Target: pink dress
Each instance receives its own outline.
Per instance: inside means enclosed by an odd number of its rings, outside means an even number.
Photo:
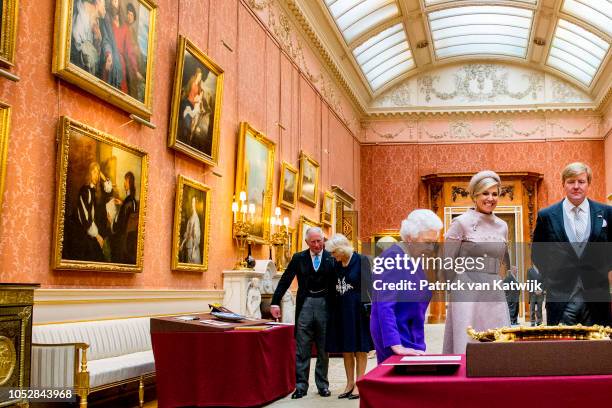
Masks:
[[[464,282],[467,288],[467,283],[488,285],[492,289],[487,291],[477,290],[465,290],[449,292],[443,347],[443,353],[454,354],[464,354],[468,340],[467,327],[472,326],[476,331],[481,331],[510,325],[509,312],[504,291],[494,289],[494,280],[500,280],[499,270],[507,250],[507,242],[508,228],[506,222],[493,214],[484,214],[470,208],[463,214],[455,218],[445,236],[444,257],[451,257],[456,259],[460,257],[480,257],[483,261],[484,267],[479,270],[468,270],[463,273],[451,274],[447,279]]]

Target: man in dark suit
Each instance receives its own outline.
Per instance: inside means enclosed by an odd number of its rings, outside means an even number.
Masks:
[[[511,289],[505,290],[505,294],[508,305],[510,315],[510,319],[511,325],[518,325],[518,317],[520,297],[520,290],[513,288],[509,288]],[[511,267],[507,273],[503,283],[510,285],[515,284],[515,288],[518,283],[517,276],[517,271],[516,267]]]
[[[271,302],[271,313],[274,318],[279,318],[281,314],[279,305],[282,298],[296,276],[298,280],[298,285],[295,320],[296,354],[296,390],[292,395],[292,399],[297,399],[305,396],[308,389],[308,382],[312,344],[316,344],[317,354],[317,359],[315,371],[315,380],[319,395],[326,397],[330,396],[329,385],[327,375],[329,362],[325,347],[326,329],[328,313],[327,308],[327,297],[333,293],[334,277],[334,260],[328,252],[324,250],[324,238],[322,230],[317,227],[307,229],[305,241],[310,249],[294,254],[285,271],[279,281]]]
[[[612,207],[587,199],[587,195],[592,179],[592,171],[585,163],[571,163],[562,171],[562,182],[566,196],[562,201],[540,211],[537,220],[533,238],[532,260],[541,273],[547,294],[546,305],[548,325],[566,324],[571,325],[580,323],[586,325],[599,324],[608,325],[612,324],[610,305],[610,288],[608,274],[612,267],[611,245],[612,237],[609,225],[612,221]]]
[[[530,316],[531,326],[541,326],[543,318],[542,309],[545,294],[543,290],[534,287],[529,290],[529,294]],[[541,275],[536,266],[532,265],[528,270],[527,279],[535,284],[542,283]]]

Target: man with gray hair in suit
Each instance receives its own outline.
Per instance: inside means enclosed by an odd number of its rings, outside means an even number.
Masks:
[[[335,276],[334,271],[334,260],[330,253],[324,250],[324,235],[321,229],[317,227],[311,227],[306,232],[305,241],[309,248],[293,255],[291,260],[279,281],[271,302],[271,313],[274,318],[280,318],[281,314],[279,305],[283,296],[296,276],[298,280],[295,320],[296,356],[296,389],[291,398],[298,399],[306,395],[308,388],[308,381],[312,346],[313,342],[317,350],[317,359],[315,371],[315,380],[319,395],[326,397],[330,396],[328,377],[327,379],[329,361],[325,346],[326,330],[328,315],[327,307],[328,297],[334,293]]]

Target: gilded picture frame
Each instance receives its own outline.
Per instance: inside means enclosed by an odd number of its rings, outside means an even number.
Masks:
[[[371,240],[370,245],[371,255],[376,256],[380,255],[384,250],[388,248],[392,245],[396,243],[400,243],[402,240],[398,230],[389,230],[388,231],[384,231],[373,234]]]
[[[298,169],[284,161],[282,162],[279,185],[279,193],[278,200],[279,206],[289,210],[295,209],[297,200]]]
[[[6,177],[6,169],[8,153],[8,147],[10,127],[11,107],[8,105],[0,102],[0,213],[2,208],[4,188]]]
[[[323,195],[323,200],[321,208],[321,224],[327,226],[332,227],[332,221],[334,206],[335,197],[334,197],[333,193],[329,192],[330,191],[325,191]]]
[[[18,0],[0,0],[1,9],[0,10],[0,65],[11,67],[14,65],[15,59],[15,53],[17,33],[17,29],[19,2]]]
[[[302,151],[301,150],[299,160],[298,195],[300,200],[314,207],[317,206],[318,199],[319,163],[315,159]]]
[[[191,271],[202,272],[208,270],[208,262],[210,227],[211,188],[201,182],[179,175],[177,183],[173,227],[172,254],[172,270],[181,271]]]
[[[298,250],[301,251],[308,249],[308,247],[305,241],[306,236],[305,235],[308,228],[313,227],[322,227],[321,223],[319,223],[305,216],[300,216],[298,227],[298,235],[297,237],[300,241],[297,245]]]
[[[85,270],[123,272],[141,272],[143,267],[148,174],[148,154],[139,148],[128,144],[106,133],[67,117],[62,116],[59,123],[57,166],[57,185],[51,267],[58,270]]]
[[[149,120],[152,114],[152,99],[157,5],[151,0],[118,0],[118,8],[101,0],[57,0],[56,7],[52,72],[59,77],[130,113]],[[93,22],[91,15],[99,16]],[[115,31],[113,24],[121,27]]]
[[[200,50],[186,37],[180,35],[178,44],[170,120],[168,146],[207,164],[216,166],[218,161],[220,126],[220,119],[222,103],[224,72],[214,61]]]
[[[262,133],[258,131],[246,122],[242,122],[240,126],[237,159],[237,164],[235,188],[235,197],[238,198],[241,191],[245,191],[249,203],[255,204],[256,211],[252,228],[248,238],[252,243],[266,244],[270,235],[270,222],[272,202],[274,169],[275,153],[275,143],[270,140]]]

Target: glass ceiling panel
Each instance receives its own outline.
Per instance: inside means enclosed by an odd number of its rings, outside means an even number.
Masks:
[[[380,24],[392,18],[399,16],[400,12],[395,0],[326,0],[326,4],[329,10],[344,38],[349,43],[361,35]]]
[[[525,56],[525,47],[517,47],[508,45],[492,44],[467,44],[458,46],[444,48],[436,51],[437,58],[444,58],[456,56],[480,54],[495,55],[503,55],[522,58]]]
[[[404,52],[409,51],[408,43],[404,41],[404,42],[390,48],[379,54],[374,58],[371,59],[367,62],[361,65],[362,70],[367,73],[372,69],[388,59],[393,57]]]
[[[571,76],[588,86],[591,83],[608,51],[610,44],[601,38],[586,30],[579,26],[562,19],[560,19],[551,43],[551,47],[547,61],[547,65],[555,68],[562,72]]]
[[[375,90],[413,68],[415,63],[411,60],[399,64],[392,68],[388,70],[370,82],[372,88]]]
[[[428,17],[433,39],[436,56],[440,58],[463,55],[485,54],[492,55],[504,55],[522,58],[526,56],[529,37],[533,16],[533,10],[507,6],[468,6],[449,8],[429,13]]]
[[[400,75],[415,67],[415,65],[403,25],[400,23],[386,29],[370,38],[353,49],[353,54],[361,69],[373,90]]]
[[[575,16],[597,28],[609,35],[612,35],[612,3],[608,0],[565,0],[563,4],[562,11],[566,12]]]
[[[366,73],[366,77],[370,82],[378,76],[382,74],[387,70],[403,62],[411,60],[411,56],[409,52],[404,52],[387,60],[373,69]]]
[[[430,6],[434,5],[454,2],[459,3],[461,0],[424,0],[425,6]],[[537,0],[514,0],[515,2],[520,3],[530,4],[534,5],[537,4]],[[489,3],[492,1],[490,0],[462,0],[464,1],[469,1],[473,3]]]

